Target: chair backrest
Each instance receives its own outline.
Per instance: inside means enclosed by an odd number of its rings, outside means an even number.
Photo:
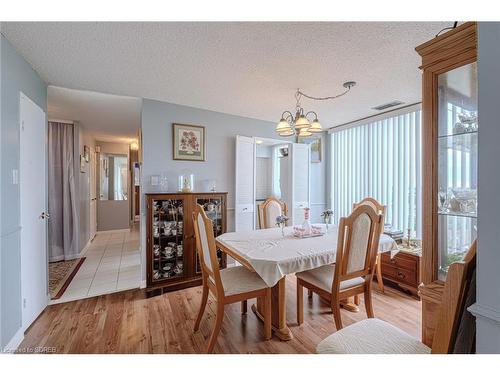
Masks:
[[[468,292],[476,265],[476,241],[474,241],[462,261],[452,263],[449,268],[443,292],[441,305],[438,313],[436,329],[434,334],[431,353],[435,354],[445,354],[452,353],[459,326],[460,320],[466,306],[465,305],[466,296]]]
[[[196,247],[204,278],[216,286],[218,292],[223,290],[215,242],[212,221],[207,216],[202,205],[197,204],[193,212],[193,219],[196,242]]]
[[[258,221],[260,229],[266,229],[275,227],[275,220],[277,216],[283,215],[287,215],[287,207],[286,203],[279,200],[273,197],[267,198],[264,202],[258,205]]]
[[[367,205],[375,209],[375,211],[383,216],[381,226],[381,233],[385,232],[384,231],[385,216],[386,206],[381,204],[375,199],[371,197],[366,197],[357,203],[353,203],[353,210],[359,206],[362,205]]]
[[[369,276],[372,277],[379,243],[380,233],[380,227],[382,220],[382,214],[380,214],[372,207],[368,205],[361,205],[352,211],[350,216],[341,218],[339,223],[335,273],[332,287],[332,291],[339,291],[341,281],[347,280],[359,277]]]

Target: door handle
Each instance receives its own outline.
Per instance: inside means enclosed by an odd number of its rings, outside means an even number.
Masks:
[[[46,213],[47,212],[42,212],[40,216],[38,217],[41,219],[50,219],[50,214]]]

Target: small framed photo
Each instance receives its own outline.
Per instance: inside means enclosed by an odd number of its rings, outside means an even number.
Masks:
[[[90,160],[90,147],[86,145],[84,145],[84,157],[86,162],[88,163]]]
[[[201,126],[191,125],[177,124],[173,123],[173,159],[176,160],[201,161],[205,161],[205,127]]]
[[[311,163],[320,163],[322,160],[322,146],[321,137],[319,136],[311,136],[313,137],[309,137],[301,138],[300,136],[297,143],[310,144],[311,154]]]
[[[80,155],[80,171],[81,173],[85,173],[86,171],[85,172],[86,166],[86,162],[85,157],[84,155]]]

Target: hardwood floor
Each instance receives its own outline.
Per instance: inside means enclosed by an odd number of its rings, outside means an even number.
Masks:
[[[210,298],[198,332],[193,334],[193,327],[201,298],[201,286],[147,298],[142,290],[134,290],[49,306],[28,330],[19,349],[38,347],[54,348],[55,353],[204,353],[214,322],[216,304]],[[293,340],[286,342],[279,341],[276,337],[269,341],[263,341],[263,325],[250,310],[242,317],[239,303],[226,306],[224,319],[214,353],[313,353],[317,344],[336,330],[330,308],[315,295],[312,300],[304,296],[304,322],[299,328],[296,322],[295,277],[287,277],[287,320],[294,336]],[[375,316],[391,323],[420,339],[421,305],[419,301],[389,287],[385,288],[386,292],[382,295],[374,285],[373,299]],[[360,313],[354,313],[341,310],[344,326],[366,318],[363,301],[361,297]]]

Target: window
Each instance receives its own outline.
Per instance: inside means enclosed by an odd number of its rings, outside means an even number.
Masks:
[[[393,112],[392,117],[375,118],[347,127],[331,130],[331,203],[337,223],[340,217],[348,216],[352,210],[352,204],[368,196],[373,197],[386,206],[385,224],[392,225],[393,229],[404,231],[405,236],[409,228],[413,237],[421,238],[421,111],[419,106],[414,106],[404,112]]]

